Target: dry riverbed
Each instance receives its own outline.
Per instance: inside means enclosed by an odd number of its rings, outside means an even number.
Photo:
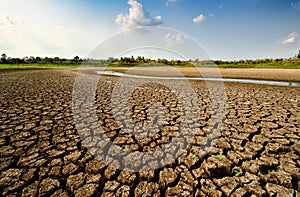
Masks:
[[[300,88],[232,83],[224,83],[226,98],[225,116],[220,135],[209,153],[201,157],[197,151],[203,144],[212,114],[211,101],[204,82],[190,81],[198,97],[199,116],[190,119],[197,126],[192,128],[196,139],[187,147],[185,152],[171,164],[149,172],[134,172],[117,169],[98,160],[84,145],[76,128],[72,110],[72,95],[76,72],[69,70],[25,70],[23,71],[0,71],[0,193],[5,196],[153,196],[298,196],[300,191],[300,115]],[[150,120],[149,109],[152,104],[159,103],[164,107],[166,118],[163,130],[147,137],[136,137],[125,132],[116,125],[110,101],[114,84],[118,83],[118,77],[104,76],[98,84],[95,99],[95,109],[98,119],[98,123],[104,130],[106,135],[114,144],[133,151],[150,151],[169,142],[171,138],[175,136],[183,114],[180,110],[181,104],[171,90],[157,83],[147,83],[135,90],[127,107],[131,111],[132,118],[135,122],[143,124]],[[266,79],[272,79],[292,81],[299,81],[299,72],[297,70],[288,74],[274,75],[265,74]],[[195,72],[190,70],[184,73]]]
[[[274,80],[281,81],[300,82],[300,69],[254,69],[250,68],[246,69],[242,69],[236,68],[232,69],[226,68],[227,69],[204,68],[197,68],[199,69],[191,68],[172,68],[171,71],[176,70],[182,75],[188,77],[221,77],[226,78],[249,79],[255,79]],[[122,72],[129,72],[133,74],[142,74],[153,75],[158,76],[156,75],[165,76],[174,76],[174,72],[170,72],[170,68],[156,67],[155,69],[160,70],[160,72],[155,71],[151,68],[144,67],[144,68],[139,67],[129,68],[122,67],[118,68],[109,67],[107,70]]]

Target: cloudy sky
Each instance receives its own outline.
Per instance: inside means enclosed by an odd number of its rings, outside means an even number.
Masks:
[[[273,58],[282,57],[286,58],[295,56],[300,48],[300,1],[294,0],[192,0],[104,0],[12,0],[0,0],[0,53],[5,53],[9,56],[18,57],[31,56],[48,56],[73,57],[77,55],[84,57],[88,57],[91,51],[101,43],[117,33],[139,27],[152,26],[165,27],[175,29],[182,33],[165,33],[164,38],[169,45],[171,41],[183,47],[181,44],[189,37],[201,44],[209,54],[212,59],[240,59]]]

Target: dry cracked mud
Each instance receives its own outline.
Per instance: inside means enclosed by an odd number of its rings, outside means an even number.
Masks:
[[[300,88],[232,83],[225,83],[226,108],[220,135],[207,155],[201,156],[198,151],[206,141],[205,137],[209,129],[209,124],[214,113],[205,82],[190,82],[197,95],[197,103],[191,102],[191,105],[199,106],[197,116],[189,118],[195,136],[191,144],[187,144],[186,149],[175,161],[160,168],[149,171],[134,172],[117,168],[101,161],[82,143],[82,138],[76,128],[72,108],[72,94],[76,73],[69,70],[20,70],[18,71],[0,71],[0,192],[2,196],[221,196],[299,196],[300,188]],[[108,139],[114,144],[127,150],[146,152],[165,145],[176,135],[184,114],[181,109],[182,104],[171,89],[158,83],[145,83],[133,92],[128,106],[121,106],[118,110],[112,109],[111,100],[113,87],[118,82],[118,78],[105,76],[98,83],[95,100],[95,109],[98,120],[97,124],[102,127]],[[139,135],[139,127],[152,121],[163,125],[153,130],[150,136]],[[130,112],[131,120],[137,123],[125,129],[120,128],[119,122],[128,122],[123,112],[124,107]],[[165,120],[154,118],[161,113],[165,114]],[[154,104],[158,104],[160,111],[150,110]],[[78,79],[85,83],[85,77]],[[118,111],[118,122],[115,115]],[[105,147],[108,152],[111,147]],[[127,133],[131,129],[133,133]]]

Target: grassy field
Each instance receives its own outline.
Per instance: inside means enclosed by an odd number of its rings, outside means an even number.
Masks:
[[[79,68],[80,66],[81,65],[71,64],[0,64],[0,70],[7,70],[24,69],[43,69],[60,68]]]

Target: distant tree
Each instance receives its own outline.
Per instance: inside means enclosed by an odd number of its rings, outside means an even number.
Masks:
[[[143,62],[143,60],[141,56],[137,56],[136,60],[138,63]]]
[[[75,56],[73,59],[73,61],[77,64],[78,64],[80,59],[79,56]]]
[[[300,49],[297,57],[298,58],[300,58]]]
[[[135,59],[133,55],[132,55],[130,59],[130,63],[134,63],[135,61]]]
[[[18,64],[22,64],[25,63],[23,59],[19,58],[15,58],[15,62]]]
[[[42,58],[37,56],[35,59],[37,63],[38,63],[42,62]]]
[[[112,62],[119,62],[119,59],[118,58],[114,58]],[[86,61],[86,59],[82,60],[85,61]]]
[[[28,63],[27,60],[28,60],[28,56],[27,56],[23,57],[23,59],[24,63]]]
[[[24,58],[26,63],[33,64],[31,63],[36,63],[36,61],[35,57],[31,56],[30,57],[26,57]]]
[[[107,61],[110,63],[114,62],[115,59],[113,57],[109,57]]]
[[[54,57],[53,59],[53,63],[55,63],[56,64],[60,62],[60,58],[58,57]]]
[[[53,63],[53,58],[52,58],[47,57],[43,58],[43,63],[49,64]]]
[[[157,62],[163,64],[168,64],[169,63],[167,59],[162,59],[158,58]]]
[[[14,58],[8,57],[7,56],[6,63],[9,64],[14,64],[15,62],[14,63]]]
[[[6,63],[7,61],[7,57],[5,53],[4,52],[1,56],[1,63]]]
[[[1,58],[6,59],[7,57],[7,56],[4,52],[1,56]]]
[[[61,59],[61,64],[62,62],[67,63],[67,59],[65,58],[61,58],[60,61]]]

